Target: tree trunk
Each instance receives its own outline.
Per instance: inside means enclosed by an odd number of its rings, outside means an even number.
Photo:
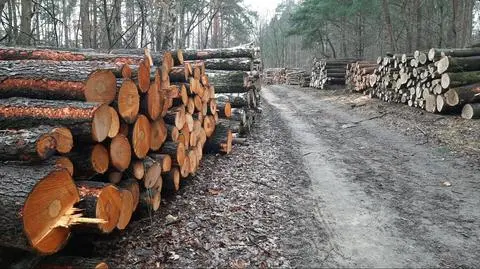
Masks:
[[[390,16],[389,5],[389,1],[387,0],[382,0],[382,8],[386,26],[387,26],[387,29],[390,42],[390,48],[392,53],[394,53],[396,50],[396,43],[394,37],[393,29]]]
[[[462,105],[462,104],[478,102],[480,101],[480,84],[471,84],[473,85],[468,85],[463,87],[455,88],[453,88],[446,92],[445,95],[446,101],[448,105],[453,106]]]
[[[480,118],[480,103],[474,103],[472,104],[467,104],[464,106],[461,114],[462,118],[467,119],[476,119]]]
[[[22,0],[21,3],[21,15],[20,32],[18,36],[17,43],[19,45],[31,45],[32,34],[31,27],[31,20],[34,14],[33,15],[33,10],[32,6],[33,2],[30,0]]]
[[[89,3],[90,5],[90,0],[80,0],[80,19],[82,39],[82,47],[85,48],[91,48],[92,46],[91,35],[91,31],[90,12]]]

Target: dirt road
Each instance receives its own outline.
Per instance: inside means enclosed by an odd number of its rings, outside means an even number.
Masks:
[[[306,195],[311,195],[316,204],[312,209],[316,220],[327,236],[328,256],[323,248],[318,254],[323,257],[309,265],[360,267],[416,267],[457,266],[476,267],[480,262],[480,169],[467,162],[429,144],[419,144],[419,140],[400,134],[398,130],[387,128],[383,118],[363,118],[345,106],[339,106],[334,100],[317,98],[313,91],[281,86],[270,86],[262,91],[263,98],[274,110],[267,113],[278,113],[282,121],[287,125],[294,143],[285,147],[298,147],[298,158],[302,159],[311,184],[306,190]],[[451,183],[450,187],[445,186],[444,181]]]

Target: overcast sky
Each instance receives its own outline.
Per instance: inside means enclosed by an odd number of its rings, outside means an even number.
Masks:
[[[258,12],[260,20],[261,19],[268,18],[272,17],[275,13],[275,7],[283,1],[281,0],[244,0],[245,6],[250,8],[250,9]]]

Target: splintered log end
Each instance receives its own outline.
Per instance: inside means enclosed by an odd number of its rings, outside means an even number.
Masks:
[[[142,206],[143,207],[151,210],[156,211],[160,208],[161,196],[161,192],[157,189],[146,189],[141,195],[140,202]]]
[[[85,84],[85,90],[84,92],[86,101],[91,102],[98,102],[102,103],[109,104],[115,99],[116,93],[116,87],[117,87],[115,75],[111,71],[107,70],[99,70],[92,73],[89,77]]]
[[[114,166],[118,171],[122,172],[128,168],[131,160],[131,146],[128,140],[128,138],[121,134],[119,134],[113,138],[110,144],[110,157],[113,168]]]
[[[143,93],[145,93],[149,90],[150,86],[150,66],[148,62],[147,61],[143,61],[139,64],[138,71],[138,78],[137,76],[140,91]]]
[[[167,128],[162,118],[160,118],[151,123],[151,138],[150,149],[153,151],[160,149],[161,145],[166,141],[167,135]]]
[[[70,130],[70,129],[63,127],[59,127],[54,129],[51,133],[54,138],[55,138],[56,142],[56,151],[63,154],[68,153],[72,150],[74,142],[73,141],[73,136]]]
[[[124,80],[119,90],[118,99],[118,111],[120,115],[125,121],[126,123],[131,124],[136,120],[139,110],[140,102],[140,98],[137,87],[133,81],[129,80]]]
[[[171,52],[166,51],[163,53],[163,57],[162,66],[166,66],[166,67],[168,71],[172,70],[172,69],[174,65],[174,61]]]
[[[194,121],[193,117],[190,113],[186,113],[185,116],[185,125],[183,126],[187,126],[189,132],[192,132],[194,127]]]
[[[66,242],[70,234],[70,228],[61,226],[62,217],[72,209],[74,204],[80,200],[79,195],[71,176],[67,170],[63,169],[61,170],[53,171],[37,183],[26,199],[21,215],[23,222],[25,233],[30,242],[31,246],[41,254],[51,254],[56,252],[62,248]]]
[[[91,152],[91,155],[90,159],[91,165],[94,171],[100,174],[104,174],[108,169],[110,160],[109,159],[109,153],[105,147],[101,144],[96,144],[93,148]]]
[[[133,210],[134,199],[132,193],[128,190],[126,189],[122,189],[124,190],[120,190],[120,194],[122,202],[121,205],[119,218],[118,222],[116,226],[119,230],[124,230],[129,223],[134,209]]]
[[[111,128],[112,122],[112,114],[109,106],[105,104],[99,107],[95,110],[93,119],[92,124],[92,139],[97,142],[101,142],[105,140],[107,138]]]
[[[179,168],[181,177],[184,178],[188,177],[190,173],[190,160],[188,156],[185,156],[183,162],[180,163],[180,167]]]
[[[143,115],[139,115],[133,127],[132,142],[133,149],[136,156],[141,159],[145,158],[150,148],[151,142],[151,126],[149,120]]]
[[[120,120],[117,112],[113,107],[109,107],[110,112],[111,116],[111,123],[109,131],[107,136],[110,138],[114,138],[119,132],[120,128]]]
[[[44,134],[37,139],[35,147],[36,147],[36,151],[40,159],[47,159],[52,156],[55,152],[57,147],[57,142],[55,138],[52,135],[48,134]]]

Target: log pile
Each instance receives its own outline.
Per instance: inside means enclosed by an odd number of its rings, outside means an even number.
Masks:
[[[345,85],[345,77],[346,73],[347,65],[359,61],[356,59],[320,59],[314,58],[313,61],[311,75],[310,83],[310,87],[324,89],[325,85]]]
[[[246,70],[249,65],[237,58],[218,60],[208,58],[203,51],[180,51],[152,54],[145,50],[144,55],[130,54],[107,54],[88,52],[73,52],[38,49],[0,48],[0,167],[0,196],[2,216],[0,223],[1,245],[34,252],[41,255],[54,254],[64,247],[71,232],[76,230],[109,233],[116,229],[125,229],[134,211],[147,212],[158,210],[162,191],[178,191],[181,179],[196,173],[204,153],[218,153],[227,154],[231,152],[234,132],[241,133],[251,108],[256,107],[257,100],[248,93],[256,86],[245,87],[226,98],[215,98],[215,90],[212,81],[221,81],[225,86],[243,83],[245,75],[255,75]],[[219,64],[222,68],[231,67],[231,71],[221,73],[222,81],[209,75],[216,72],[207,68]],[[214,55],[231,55],[231,50],[208,51]]]
[[[296,68],[294,69],[286,69],[285,76],[285,80],[286,84],[291,85],[297,85],[303,87],[308,87],[310,83],[310,74],[308,74],[306,70]]]
[[[480,101],[480,48],[454,49],[432,49],[428,51],[416,51],[411,54],[391,54],[378,58],[376,68],[370,63],[360,62],[356,65],[350,65],[347,80],[354,89],[387,102],[403,103],[413,107],[418,107],[432,113],[456,113],[467,119],[480,117],[479,105]]]
[[[286,69],[284,68],[268,68],[264,70],[263,75],[262,82],[266,85],[274,85],[285,84],[285,77]]]

